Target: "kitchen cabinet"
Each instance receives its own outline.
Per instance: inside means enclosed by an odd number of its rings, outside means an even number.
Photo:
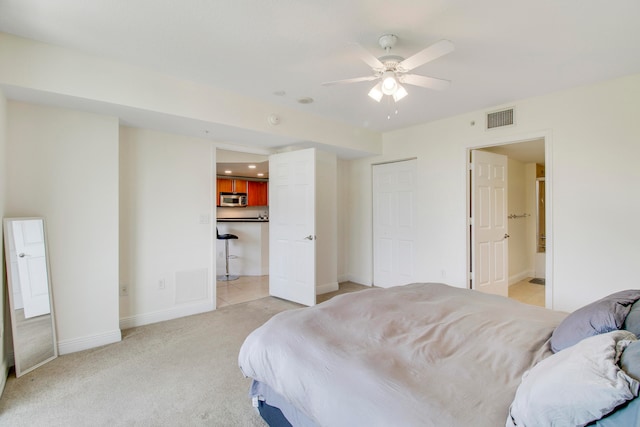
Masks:
[[[247,181],[248,206],[268,206],[268,182],[264,181]]]
[[[247,180],[238,179],[222,178],[217,178],[217,190],[217,199],[216,203],[219,207],[220,199],[220,192],[234,192],[247,193]]]
[[[247,180],[238,179],[222,178],[217,178],[218,192],[234,192],[247,193]]]
[[[232,192],[233,186],[233,180],[229,179],[217,178],[217,187],[218,197],[220,192]]]

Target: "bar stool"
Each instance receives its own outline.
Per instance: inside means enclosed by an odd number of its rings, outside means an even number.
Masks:
[[[237,275],[229,275],[229,258],[235,258],[235,256],[229,254],[229,240],[238,239],[238,236],[233,234],[222,234],[222,235],[218,233],[218,228],[216,227],[217,240],[225,240],[225,270],[226,274],[217,276],[217,281],[231,281],[236,280],[240,277]]]

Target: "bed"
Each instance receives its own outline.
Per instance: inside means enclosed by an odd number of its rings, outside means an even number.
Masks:
[[[417,283],[388,289],[374,288],[338,296],[319,305],[279,313],[249,335],[240,349],[239,365],[244,376],[253,379],[249,394],[265,421],[272,427],[365,426],[490,426],[585,425],[596,422],[598,426],[638,425],[638,393],[640,372],[640,342],[636,343],[640,325],[640,290],[623,291],[606,297],[570,314],[528,305],[502,297],[436,283]]]

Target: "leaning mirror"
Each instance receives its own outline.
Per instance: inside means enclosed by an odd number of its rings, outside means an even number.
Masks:
[[[51,289],[44,218],[9,218],[4,220],[4,235],[9,303],[12,327],[15,369],[16,378],[58,357]]]

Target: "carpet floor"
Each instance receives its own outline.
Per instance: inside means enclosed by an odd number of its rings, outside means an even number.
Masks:
[[[266,425],[252,407],[248,394],[250,380],[243,377],[238,367],[237,358],[240,346],[249,333],[277,313],[300,306],[294,303],[270,297],[226,307],[207,313],[125,330],[121,342],[94,349],[62,356],[18,379],[11,373],[0,401],[0,426],[238,426],[249,427]]]

